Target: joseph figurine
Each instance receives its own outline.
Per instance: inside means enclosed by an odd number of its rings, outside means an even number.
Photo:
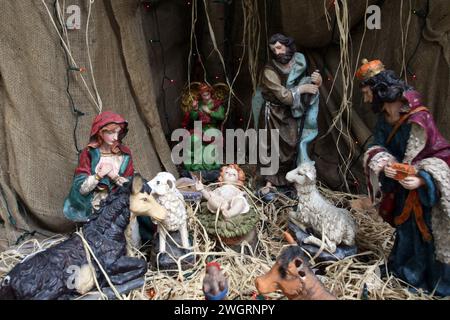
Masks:
[[[268,195],[274,187],[285,187],[288,183],[285,177],[288,172],[302,163],[311,161],[307,152],[308,145],[318,134],[317,118],[319,104],[318,89],[322,83],[322,77],[318,72],[314,72],[310,77],[306,75],[307,65],[304,55],[296,51],[296,47],[293,39],[281,34],[275,34],[268,41],[272,56],[264,68],[261,81],[262,96],[265,101],[259,117],[259,129],[268,129],[269,137],[271,129],[279,130],[279,141],[277,150],[271,150],[270,137],[266,145],[260,145],[268,151],[264,154],[272,156],[271,152],[278,152],[279,164],[279,169],[276,174],[269,176],[263,176],[266,185],[259,191],[263,195]]]

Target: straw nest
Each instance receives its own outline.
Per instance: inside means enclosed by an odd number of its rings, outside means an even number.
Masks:
[[[281,194],[273,203],[265,204],[253,195],[249,189],[245,188],[249,196],[250,202],[260,215],[260,220],[257,224],[258,240],[255,252],[245,242],[240,253],[232,250],[219,240],[212,239],[196,217],[200,209],[199,205],[188,206],[190,232],[194,240],[194,253],[198,259],[193,268],[169,273],[156,270],[149,270],[146,275],[146,285],[140,290],[136,290],[122,298],[127,299],[204,299],[201,287],[206,263],[212,260],[219,262],[229,280],[229,299],[254,299],[256,290],[254,284],[255,279],[269,270],[283,247],[288,245],[281,234],[287,229],[287,211],[297,203]],[[313,268],[322,268],[326,273],[319,277],[326,287],[340,299],[433,299],[433,297],[422,293],[412,294],[405,284],[394,277],[380,279],[379,267],[386,263],[386,259],[393,244],[393,228],[379,219],[373,209],[368,208],[364,198],[330,191],[319,187],[322,194],[338,205],[349,207],[359,227],[357,238],[358,254],[338,262],[316,264],[312,260]],[[0,253],[0,280],[16,264],[28,255],[44,249],[63,241],[66,237],[55,237],[40,242],[34,239],[25,242],[20,245]],[[272,293],[266,299],[286,299],[281,293]]]

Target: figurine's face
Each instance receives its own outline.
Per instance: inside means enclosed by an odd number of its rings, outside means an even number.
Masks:
[[[102,132],[102,137],[105,143],[110,146],[117,142],[119,138],[119,134],[121,130],[121,129],[119,126],[114,129],[110,130],[106,130]]]
[[[287,51],[287,47],[279,42],[276,42],[276,43],[272,45],[271,43],[270,48],[272,51],[276,56],[285,55]]]
[[[236,170],[232,168],[227,168],[224,172],[223,177],[223,181],[226,182],[237,182],[238,180],[238,174],[237,170]]]
[[[386,122],[387,122],[391,125],[393,125],[399,120],[401,115],[400,112],[403,105],[401,101],[397,101],[393,102],[385,102],[383,105],[382,111],[384,115]]]
[[[361,90],[363,94],[364,102],[365,103],[372,103],[373,101],[373,93],[370,87],[371,86],[364,86]]]
[[[167,172],[159,172],[156,177],[150,181],[148,183],[152,190],[152,193],[156,193],[156,194],[161,196],[174,191],[176,182],[175,177],[171,174]]]
[[[152,195],[145,192],[143,187],[144,181],[138,174],[133,178],[132,185],[132,192],[130,198],[130,211],[137,216],[147,216],[151,218],[156,221],[164,221],[167,217],[167,213],[166,209],[159,204]]]
[[[280,265],[278,261],[267,274],[256,278],[255,284],[257,289],[260,294],[266,294],[281,290],[288,299],[294,299],[304,294],[305,286],[305,273],[303,270],[303,261],[300,259],[295,259],[294,261],[290,262],[285,277],[281,277],[280,271]]]
[[[276,61],[284,65],[288,64],[292,59],[295,52],[285,45],[280,43],[281,42],[276,42],[276,43],[272,45],[273,44],[269,45],[269,46],[274,56]]]
[[[211,93],[207,91],[206,91],[201,94],[202,100],[205,102],[209,102],[207,101],[211,100]]]
[[[287,173],[286,176],[287,181],[301,186],[304,185],[313,183],[314,184],[315,184],[316,178],[316,171],[314,166],[314,162],[304,162],[299,166],[295,169]]]

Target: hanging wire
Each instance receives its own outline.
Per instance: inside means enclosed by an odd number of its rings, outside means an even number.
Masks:
[[[166,95],[165,80],[174,81],[167,76],[167,66],[165,60],[165,53],[164,46],[161,40],[161,36],[159,22],[158,17],[157,8],[155,8],[152,10],[156,26],[156,31],[157,39],[150,40],[150,43],[156,43],[159,45],[161,57],[161,61],[163,70],[163,75],[160,87],[163,109],[164,117],[168,128],[170,129],[170,123],[168,114],[167,109],[166,100]]]
[[[73,69],[74,68],[80,69],[72,55],[71,51],[66,42],[63,38],[50,11],[50,10],[44,0],[41,0],[41,1],[45,8],[52,24],[54,27],[57,33],[63,47],[70,59],[71,64]],[[79,74],[82,81],[93,103],[99,112],[101,112],[101,107],[99,103],[94,96],[88,86],[82,74]],[[60,26],[62,25],[63,28],[65,28],[65,24],[64,23],[60,21]],[[59,14],[57,14],[57,18],[58,17],[62,16]],[[54,0],[57,1],[59,0]]]
[[[416,46],[409,58],[406,64],[406,70],[410,75],[414,75],[413,74],[410,70],[410,65],[413,59],[417,53],[420,45],[421,44],[422,36],[426,26],[426,20],[429,14],[430,0],[427,0],[427,2],[425,10],[413,10],[413,13],[422,18],[423,19],[422,24],[420,30],[420,32]]]
[[[63,38],[60,39],[60,44],[65,54],[66,62],[67,66],[66,71],[66,91],[69,101],[70,108],[72,113],[75,117],[75,122],[73,132],[73,136],[74,146],[79,156],[81,152],[80,148],[78,146],[77,135],[77,131],[79,120],[81,116],[85,115],[85,113],[76,108],[72,95],[70,91],[70,84],[71,72],[80,69],[71,67],[68,52],[65,48],[63,44]],[[57,20],[60,27],[66,35],[67,37],[67,31],[64,26],[64,17],[59,10],[59,5],[58,0],[54,0],[54,15],[58,18]]]

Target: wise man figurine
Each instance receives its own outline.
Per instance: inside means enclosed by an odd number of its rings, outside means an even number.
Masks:
[[[420,95],[415,89],[404,82],[392,70],[386,70],[380,60],[367,61],[363,59],[363,64],[356,74],[361,81],[361,88],[365,102],[371,103],[373,111],[379,116],[374,130],[374,140],[365,153],[364,164],[370,197],[374,200],[381,194],[379,214],[396,228],[395,241],[388,260],[388,270],[401,279],[415,288],[420,288],[440,296],[450,296],[450,145],[440,133],[429,110],[424,104]]]

